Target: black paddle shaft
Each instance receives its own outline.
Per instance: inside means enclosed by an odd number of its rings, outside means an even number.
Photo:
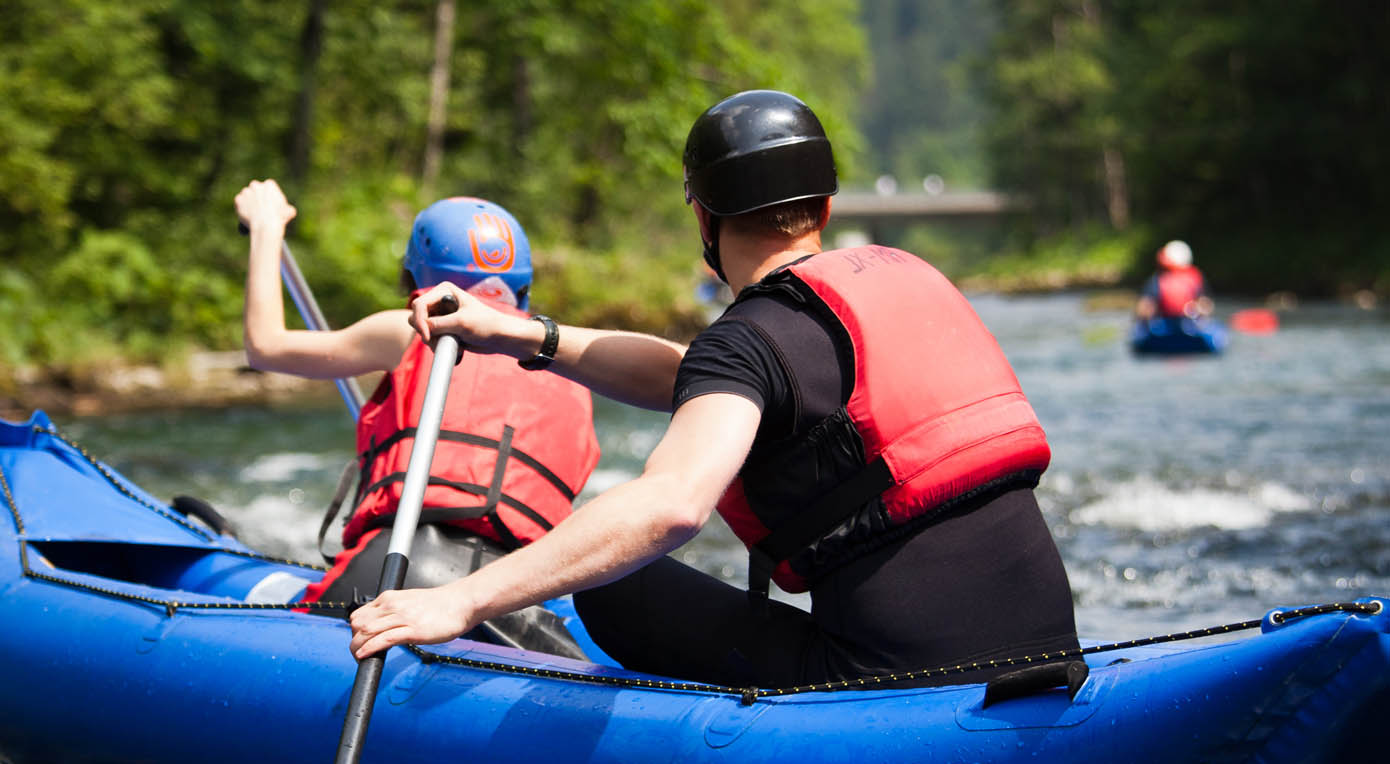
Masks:
[[[359,662],[344,721],[336,762],[343,764],[356,763],[360,757],[360,748],[365,739],[374,706],[373,701],[377,693],[384,666],[386,651],[382,651],[363,659]],[[389,553],[385,558],[378,588],[379,592],[401,589],[403,585],[409,562],[407,557],[398,553]]]

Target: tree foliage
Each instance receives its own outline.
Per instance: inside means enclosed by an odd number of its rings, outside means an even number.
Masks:
[[[877,0],[863,3],[862,14],[873,52],[873,82],[863,93],[860,124],[868,144],[868,159],[875,174],[888,173],[897,177],[906,191],[930,174],[942,176],[946,188],[954,190],[988,187],[989,165],[981,133],[987,114],[984,99],[975,76],[984,46],[988,45],[998,24],[995,8],[986,0]]]
[[[0,363],[52,362],[112,347],[154,356],[182,343],[228,348],[238,345],[245,244],[235,233],[231,198],[250,178],[279,177],[301,212],[289,239],[331,322],[339,324],[399,301],[393,287],[410,218],[428,202],[419,180],[426,140],[435,4],[421,0],[314,2],[143,0],[11,0],[0,20],[0,256],[0,319],[6,320]],[[657,273],[694,274],[691,237],[680,194],[680,152],[689,123],[709,104],[740,89],[769,86],[798,93],[823,115],[849,172],[859,145],[850,109],[865,73],[865,48],[853,0],[772,0],[755,8],[732,0],[519,0],[461,4],[455,27],[439,194],[492,197],[525,223],[542,270],[535,297],[604,313],[605,287],[565,274],[611,258],[613,250],[639,248]],[[308,136],[303,178],[288,175]],[[663,329],[662,317],[648,317],[648,328]]]
[[[437,3],[429,0],[220,0],[9,0],[0,16],[0,353],[0,365],[46,363],[118,353],[157,356],[186,345],[233,349],[238,345],[246,243],[235,234],[231,198],[251,178],[277,177],[301,210],[289,239],[332,324],[399,302],[394,286],[409,220],[436,195],[475,194],[503,203],[523,221],[537,254],[536,307],[563,307],[566,318],[680,333],[698,314],[689,290],[698,273],[694,236],[680,193],[680,152],[689,123],[709,104],[740,89],[769,86],[800,94],[827,123],[845,186],[887,171],[909,180],[940,172],[950,188],[993,186],[1030,200],[1031,215],[1008,224],[1018,248],[1054,259],[1075,248],[1099,251],[1112,271],[1117,242],[1135,251],[1130,278],[1138,279],[1160,240],[1184,237],[1220,290],[1334,292],[1367,286],[1390,294],[1390,237],[1377,222],[1390,199],[1390,104],[1381,91],[1390,74],[1390,7],[1378,0],[1237,0],[1218,4],[1151,0],[659,0],[516,0],[456,5],[439,178],[423,188]],[[920,236],[923,250],[997,246],[994,229]]]
[[[1382,138],[1390,128],[1390,104],[1379,91],[1390,72],[1382,41],[1390,31],[1390,8],[1374,0],[1329,3],[1252,0],[1217,4],[1150,0],[996,0],[1002,27],[989,55],[988,82],[995,113],[990,139],[998,184],[1025,194],[1035,203],[1034,230],[1043,233],[1114,226],[1113,194],[1123,193],[1152,246],[1169,237],[1191,241],[1202,265],[1221,284],[1252,291],[1281,288],[1328,293],[1378,282],[1382,291],[1390,287],[1390,239],[1374,221],[1390,198],[1390,158]]]

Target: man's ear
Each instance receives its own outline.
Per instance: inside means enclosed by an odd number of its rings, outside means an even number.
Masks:
[[[824,205],[821,211],[819,219],[818,230],[824,230],[828,224],[831,215],[832,201],[832,197],[826,196],[824,199]]]

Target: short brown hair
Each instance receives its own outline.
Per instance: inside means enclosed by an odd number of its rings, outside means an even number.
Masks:
[[[778,234],[792,238],[799,237],[819,229],[825,197],[821,196],[780,203],[746,213],[725,218],[730,226],[742,233],[767,235]]]

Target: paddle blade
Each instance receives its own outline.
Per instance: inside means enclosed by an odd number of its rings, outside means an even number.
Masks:
[[[1234,330],[1249,334],[1272,334],[1278,329],[1279,321],[1277,314],[1273,311],[1266,309],[1248,309],[1235,312],[1229,319],[1228,324]]]

